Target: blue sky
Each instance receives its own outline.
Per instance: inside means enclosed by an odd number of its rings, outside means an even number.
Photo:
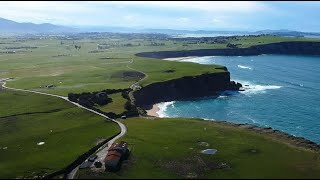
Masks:
[[[143,1],[123,1],[119,2],[113,1],[78,1],[56,1],[20,2],[12,2],[0,1],[0,17],[9,19],[20,22],[49,23],[72,26],[78,26],[82,25],[91,26],[115,26],[145,28],[156,28],[179,29],[198,30],[202,29],[207,30],[237,30],[252,31],[266,29],[286,29],[313,32],[320,32],[320,2],[304,1],[273,1],[269,2],[259,1],[237,1],[233,2],[227,1],[184,1]]]

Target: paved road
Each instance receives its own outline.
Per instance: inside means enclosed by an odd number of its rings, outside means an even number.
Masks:
[[[101,151],[107,151],[113,143],[114,142],[126,134],[127,130],[126,126],[122,123],[105,115],[88,108],[85,107],[77,103],[70,101],[67,97],[51,94],[36,91],[20,89],[12,88],[6,86],[6,81],[9,79],[2,79],[1,81],[0,79],[0,83],[2,83],[2,88],[16,91],[20,91],[33,93],[50,96],[60,98],[65,100],[81,108],[96,114],[101,116],[118,124],[121,130],[121,133],[112,139],[96,151],[99,153]],[[73,179],[79,167],[78,165],[67,177],[67,179]]]

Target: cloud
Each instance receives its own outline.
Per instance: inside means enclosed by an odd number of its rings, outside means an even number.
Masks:
[[[28,2],[20,1],[0,1],[0,17],[8,18],[19,22],[32,21],[36,23],[43,23],[46,19],[53,18],[58,22],[65,24],[72,22],[79,24],[81,20],[88,19],[91,15],[92,21],[96,22],[97,18],[93,19],[93,16],[99,17],[103,16],[121,19],[124,15],[128,17],[123,19],[125,20],[130,17],[130,14],[135,13],[140,14],[140,18],[145,18],[146,16],[156,16],[153,10],[157,10],[162,17],[166,16],[166,12],[170,12],[169,17],[176,12],[183,12],[181,15],[185,13],[200,13],[204,12],[215,13],[248,13],[252,11],[258,11],[266,8],[262,2],[244,2],[210,1],[188,1],[184,2],[176,1],[100,1],[32,1],[26,1]],[[182,22],[187,22],[189,18],[182,17],[177,21]],[[148,14],[142,14],[146,12],[140,12],[139,10],[145,11],[146,9],[150,10]],[[77,18],[77,16],[81,16],[81,19]],[[159,12],[159,9],[164,12]]]
[[[186,10],[194,9],[195,10],[213,11],[218,12],[243,12],[260,11],[266,9],[267,7],[264,3],[260,2],[248,1],[102,1],[100,2],[91,2],[89,3],[96,4],[101,4],[131,6],[156,7],[159,8],[182,8]]]
[[[152,1],[30,1],[26,2],[22,1],[0,1],[0,17],[20,22],[46,23],[46,22],[63,25],[87,25],[110,26],[143,26],[151,28],[195,28],[199,29],[204,28],[244,29],[253,28],[271,28],[282,29],[294,27],[295,28],[300,27],[308,30],[320,28],[317,23],[320,17],[319,12],[320,2],[274,2],[252,1]]]

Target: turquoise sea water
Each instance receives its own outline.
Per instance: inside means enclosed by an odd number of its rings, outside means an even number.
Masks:
[[[226,92],[220,96],[215,98],[187,101],[166,102],[159,105],[160,109],[158,113],[161,117],[194,117],[203,118],[209,120],[215,119],[239,123],[247,123],[257,125],[262,127],[266,126],[286,132],[296,136],[304,137],[320,144],[320,56],[298,56],[276,55],[261,55],[259,56],[235,56],[213,57],[200,57],[183,60],[204,64],[218,64],[226,66],[231,74],[231,79],[242,83],[246,90],[240,93],[234,92]]]

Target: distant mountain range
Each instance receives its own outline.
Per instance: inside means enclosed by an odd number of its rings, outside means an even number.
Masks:
[[[20,34],[33,33],[54,33],[71,32],[75,32],[78,30],[77,29],[70,27],[61,26],[55,25],[48,23],[41,24],[27,23],[20,23],[6,19],[2,18],[0,18],[0,32],[3,33],[16,33]]]
[[[252,35],[267,34],[285,36],[291,36],[300,37],[307,36],[305,37],[312,36],[319,36],[320,38],[320,33],[316,33],[295,31],[288,30],[284,29],[278,30],[263,30],[254,32],[244,31],[224,31],[202,30],[194,30],[196,31],[188,30],[162,29],[142,28],[117,27],[105,26],[82,26],[72,27],[56,25],[48,23],[39,24],[29,23],[19,23],[8,19],[0,18],[0,33],[3,34],[35,34],[39,33],[43,34],[54,33],[68,33],[91,32],[109,32],[132,33],[158,33],[175,35],[180,34],[199,34],[197,35],[206,34],[233,35]]]

